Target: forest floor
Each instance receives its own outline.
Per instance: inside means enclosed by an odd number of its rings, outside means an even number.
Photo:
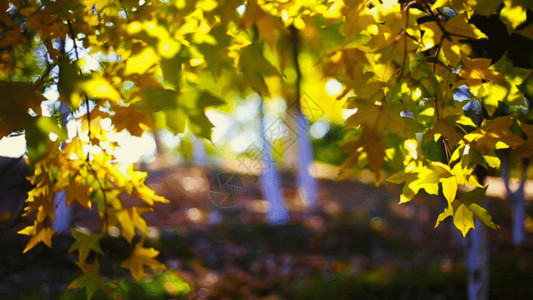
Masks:
[[[261,196],[259,182],[254,175],[230,170],[220,171],[181,167],[170,169],[157,169],[150,172],[149,185],[172,202],[167,205],[156,205],[154,212],[145,214],[150,230],[145,244],[160,250],[158,259],[168,266],[166,273],[177,275],[189,284],[191,290],[185,298],[200,299],[466,299],[466,272],[464,261],[467,242],[448,220],[434,230],[435,221],[444,204],[437,197],[417,196],[410,204],[397,204],[401,187],[384,183],[377,187],[362,174],[358,180],[335,180],[322,175],[319,179],[319,208],[308,209],[299,195],[293,173],[282,173],[284,200],[290,214],[290,223],[283,225],[270,225],[265,222],[266,203]],[[72,238],[67,235],[54,237],[52,250],[41,245],[22,255],[27,238],[16,234],[17,227],[8,232],[0,233],[0,298],[11,299],[84,299],[85,291],[65,292],[67,285],[81,273],[74,263],[76,254],[67,254]],[[530,233],[525,245],[518,250],[511,245],[511,210],[506,200],[493,197],[488,199],[487,206],[501,230],[489,231],[491,263],[490,298],[533,299],[533,239]],[[122,299],[149,299],[174,298],[167,285],[164,290],[152,280],[139,283],[130,280],[118,282]],[[125,241],[117,238],[107,238],[101,244],[111,258],[102,262],[102,272],[111,277],[128,277],[127,272],[119,267],[120,261],[128,256],[131,248]],[[93,213],[75,209],[73,224],[97,231],[99,224]],[[217,182],[228,182],[232,185],[220,187]],[[529,215],[533,215],[532,204],[528,202]],[[95,298],[104,298],[104,293],[97,293]]]

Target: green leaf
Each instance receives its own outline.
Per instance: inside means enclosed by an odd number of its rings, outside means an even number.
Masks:
[[[469,192],[463,193],[459,196],[461,200],[475,216],[477,218],[487,227],[493,229],[499,229],[500,227],[493,222],[491,216],[486,209],[482,208],[479,204],[485,197],[487,187],[475,189]]]
[[[396,184],[401,184],[405,182],[413,179],[416,178],[416,174],[411,173],[407,173],[404,171],[400,171],[386,178],[386,181]]]
[[[71,246],[68,252],[70,253],[78,250],[79,263],[84,263],[86,260],[91,250],[100,254],[104,254],[100,246],[99,242],[102,236],[99,234],[87,234],[78,230],[73,229],[72,232],[75,238],[75,242]]]
[[[180,108],[169,110],[164,110],[157,114],[158,117],[162,118],[165,125],[174,135],[179,134],[185,132],[188,117],[184,111]]]
[[[177,108],[178,94],[176,91],[168,89],[143,89],[142,93],[146,98],[145,100],[137,102],[133,105],[134,109],[141,112],[148,113],[154,113],[166,109]]]
[[[202,91],[199,96],[197,101],[197,105],[200,109],[204,109],[208,107],[221,105],[226,103],[225,102],[225,101],[218,97],[206,91]]]
[[[105,287],[105,283],[104,279],[100,274],[100,264],[97,258],[93,264],[84,263],[78,262],[77,264],[83,272],[83,274],[70,283],[67,287],[69,289],[73,289],[86,288],[87,295],[87,299],[91,299],[95,292],[99,289]]]
[[[220,105],[225,103],[223,100],[206,91],[202,91],[198,92],[190,90],[185,92],[180,96],[183,101],[180,102],[184,112],[188,117],[189,121],[189,127],[196,136],[211,139],[211,129],[213,125],[205,115],[205,110],[209,107]],[[184,100],[188,99],[188,101]]]
[[[65,58],[61,62],[59,69],[58,89],[59,93],[65,97],[70,103],[70,97],[75,93],[76,89],[76,85],[81,79],[76,63],[72,62]],[[79,107],[79,103],[71,103],[74,108]]]
[[[478,1],[478,4],[475,11],[478,14],[485,16],[489,16],[495,12],[499,7],[503,0],[486,0],[482,1]]]
[[[482,201],[485,197],[487,187],[483,187],[485,188],[480,188],[474,189],[468,192],[463,193],[460,195],[460,199],[466,204],[464,205],[469,205],[473,203],[478,203]]]
[[[488,212],[488,211],[479,205],[474,203],[469,205],[468,206],[468,207],[473,213],[476,218],[480,220],[482,224],[483,224],[487,227],[495,230],[500,229],[500,226],[496,224],[492,221],[492,217]]]
[[[263,43],[257,42],[244,47],[241,51],[239,62],[239,68],[244,76],[245,79],[252,89],[264,96],[269,96],[270,94],[263,77],[278,75],[280,75],[277,69],[273,66],[271,62],[264,58],[262,51],[263,51]]]
[[[30,118],[28,121],[25,138],[26,137],[28,156],[31,162],[36,162],[42,159],[46,154],[48,150],[48,144],[52,143],[49,138],[50,133],[54,133],[58,136],[56,142],[63,141],[65,140],[67,136],[66,129],[59,127],[57,120],[51,117],[37,117],[35,118]]]
[[[182,76],[181,67],[182,64],[185,60],[179,54],[170,59],[162,59],[161,63],[161,67],[165,80],[170,83],[174,85],[175,88],[179,88]]]
[[[199,114],[195,115],[189,115],[189,120],[191,121],[189,125],[189,126],[191,130],[196,136],[208,139],[211,139],[211,129],[213,125],[205,115],[206,114]]]

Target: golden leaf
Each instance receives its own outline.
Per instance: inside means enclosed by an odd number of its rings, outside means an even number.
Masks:
[[[135,247],[131,256],[127,259],[121,263],[121,267],[124,268],[129,269],[132,276],[135,280],[140,281],[144,277],[145,273],[144,268],[145,266],[149,267],[153,269],[166,269],[166,266],[154,259],[160,252],[152,248],[144,248],[142,244],[144,243],[142,239]]]
[[[84,207],[91,209],[91,201],[89,197],[90,187],[75,180],[65,187],[66,197],[66,204],[71,205],[75,200]]]
[[[49,247],[51,247],[52,241],[52,237],[55,231],[52,227],[46,225],[42,222],[35,221],[33,225],[28,226],[17,232],[20,234],[32,236],[30,240],[22,253],[25,253],[35,247],[38,243],[42,242]]]

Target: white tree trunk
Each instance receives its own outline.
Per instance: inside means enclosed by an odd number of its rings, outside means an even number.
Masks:
[[[51,226],[59,233],[70,233],[70,225],[72,213],[72,206],[66,204],[66,191],[61,191],[56,194],[54,198],[55,212],[55,220]]]
[[[298,167],[298,184],[300,192],[303,198],[310,207],[313,207],[317,205],[317,183],[315,178],[310,174],[310,170],[313,160],[313,151],[308,132],[308,123],[304,115],[300,111],[296,111],[296,115],[299,135],[298,140],[298,144],[299,160],[297,165]]]
[[[524,243],[525,237],[525,233],[524,222],[526,218],[526,210],[524,198],[524,187],[522,182],[520,188],[516,194],[512,196],[514,202],[513,205],[514,209],[513,230],[513,244],[516,246],[520,246]]]
[[[264,110],[263,99],[261,98],[259,107],[260,123],[260,133],[263,145],[262,162],[262,173],[260,177],[260,182],[262,193],[268,205],[266,217],[268,222],[272,224],[279,225],[287,223],[289,219],[289,216],[282,199],[282,189],[279,175],[274,161],[272,156],[271,145],[266,136],[264,120]]]
[[[468,300],[483,300],[488,299],[489,273],[489,250],[487,234],[487,229],[482,223],[475,219],[475,229],[470,232],[469,240],[469,244],[467,256],[468,280]]]
[[[206,163],[207,156],[206,152],[205,147],[202,140],[194,135],[193,140],[193,160],[195,165],[200,166],[204,166]]]
[[[502,177],[507,191],[509,201],[513,209],[513,233],[512,231],[513,244],[518,247],[522,245],[525,239],[525,231],[524,224],[526,216],[525,195],[524,191],[527,175],[528,160],[523,160],[523,165],[522,174],[518,189],[514,191],[511,190],[509,173],[508,152],[506,152],[502,155],[501,162]]]
[[[299,63],[299,53],[300,39],[298,31],[292,24],[290,27],[292,40],[294,65],[297,77],[295,85],[296,91],[296,99],[295,106],[293,107],[295,115],[295,121],[297,125],[298,135],[298,146],[299,158],[297,163],[298,173],[298,184],[300,193],[306,202],[311,208],[317,205],[317,184],[315,179],[310,174],[309,169],[313,161],[313,155],[312,146],[308,134],[308,123],[305,117],[302,113],[302,102],[301,86],[302,74]]]

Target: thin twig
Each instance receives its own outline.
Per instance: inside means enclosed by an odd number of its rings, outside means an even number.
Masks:
[[[91,135],[92,137],[91,130],[91,121],[90,108],[89,101],[88,97],[86,93],[84,93],[84,97],[86,106],[86,110],[88,125],[88,131],[89,145],[91,146],[92,144]],[[79,55],[78,48],[76,43],[76,39],[72,25],[71,21],[69,19],[67,22],[69,29],[72,41],[73,41],[73,46],[77,62],[78,61],[80,60]],[[90,160],[90,149],[91,147],[89,147],[86,160],[88,163]],[[83,74],[80,68],[78,70],[81,77]]]
[[[435,13],[431,8],[427,1],[425,0],[421,1],[420,1],[426,9],[435,22],[441,31],[443,35],[443,38],[445,38],[451,41],[451,34],[445,29],[443,24],[441,23],[441,19]]]

